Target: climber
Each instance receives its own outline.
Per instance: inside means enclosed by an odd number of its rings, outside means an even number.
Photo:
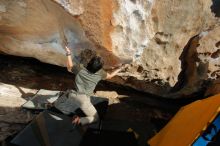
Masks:
[[[98,82],[103,79],[110,79],[116,75],[121,69],[121,67],[110,73],[105,72],[102,68],[103,66],[103,62],[101,58],[102,57],[96,56],[92,57],[92,58],[88,63],[86,67],[85,67],[81,64],[77,64],[73,63],[70,50],[67,46],[65,47],[67,59],[67,70],[75,74],[75,81],[76,91],[74,90],[69,90],[65,97],[64,95],[56,101],[54,105],[59,110],[63,113],[66,114],[72,113],[76,106],[82,110],[85,113],[86,117],[73,116],[72,124],[79,124],[83,125],[91,123],[96,121],[100,118],[99,117],[95,108],[92,104],[90,99],[93,97],[94,99],[93,92]]]

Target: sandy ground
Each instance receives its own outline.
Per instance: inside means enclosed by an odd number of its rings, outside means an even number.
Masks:
[[[0,140],[2,143],[6,143],[17,133],[24,128],[27,124],[35,115],[21,109],[20,106],[40,89],[57,90],[64,90],[72,88],[74,89],[73,83],[74,75],[70,73],[64,68],[52,65],[42,63],[34,59],[0,55],[0,136]],[[145,146],[148,139],[157,133],[173,116],[182,104],[182,103],[166,100],[144,93],[138,92],[130,88],[120,86],[106,81],[101,81],[98,85],[96,89],[97,94],[109,98],[110,102],[109,108],[103,123],[103,128],[111,130],[125,130],[132,129],[138,136],[138,142],[140,146]]]

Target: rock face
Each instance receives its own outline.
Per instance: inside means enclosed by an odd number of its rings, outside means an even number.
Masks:
[[[31,121],[34,115],[29,112],[22,111],[22,109],[20,108],[22,104],[24,104],[28,98],[29,97],[25,97],[25,94],[31,96],[29,95],[33,95],[38,91],[31,89],[22,88],[18,86],[14,86],[6,84],[0,83],[0,116],[0,142],[2,142],[4,140],[9,136],[15,134],[19,131],[24,128],[24,125]]]
[[[73,50],[75,59],[84,48],[92,48],[105,59],[105,68],[113,67],[117,66],[121,63],[128,63],[127,67],[118,76],[111,81],[132,87],[136,89],[164,97],[171,98],[189,97],[203,95],[209,95],[216,93],[220,90],[217,86],[220,74],[220,64],[219,60],[220,52],[220,19],[220,10],[219,12],[220,3],[216,0],[209,1],[205,0],[184,1],[178,0],[116,0],[112,1],[106,0],[46,0],[41,1],[27,0],[0,0],[0,50],[5,53],[15,55],[33,57],[45,62],[62,66],[65,66],[65,59],[63,47],[66,41]],[[210,87],[215,87],[215,90],[211,90]]]
[[[93,48],[96,46],[90,42],[85,35],[85,33],[78,20],[68,13],[58,4],[52,1],[48,0],[41,1],[27,0],[21,0],[16,1],[10,0],[0,0],[0,37],[1,51],[2,51],[8,54],[31,57],[33,57],[45,62],[62,66],[65,66],[65,52],[63,46],[67,43],[72,47],[75,55],[77,56],[81,50],[88,47]],[[105,63],[111,66],[114,61],[114,55],[110,54],[105,48],[98,52],[102,55],[103,54],[108,54],[110,60]]]

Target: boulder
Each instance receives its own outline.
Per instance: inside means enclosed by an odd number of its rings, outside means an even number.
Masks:
[[[176,98],[198,96],[216,93],[219,89],[212,92],[208,89],[218,83],[219,77],[219,38],[220,14],[219,9],[220,3],[216,0],[209,1],[205,0],[184,1],[178,0],[117,0],[113,1],[105,0],[36,0],[1,0],[0,5],[0,51],[8,54],[36,58],[44,62],[61,66],[65,66],[65,54],[64,47],[67,43],[74,53],[73,57],[76,62],[79,58],[79,53],[87,48],[95,50],[98,54],[104,58],[105,64],[105,69],[113,68],[118,66],[122,63],[128,63],[127,67],[115,78],[110,81],[127,86],[162,97],[171,98]]]
[[[31,121],[32,120],[34,116],[29,112],[25,111],[21,109],[21,105],[25,103],[27,100],[31,98],[31,95],[34,95],[37,91],[37,90],[25,88],[18,86],[0,83],[0,131],[0,143],[4,140],[9,136],[11,136],[24,128],[24,125]]]
[[[0,43],[1,45],[0,50],[5,53],[20,56],[31,57],[39,59],[40,61],[61,66],[65,66],[66,60],[64,46],[67,44],[72,49],[74,56],[77,62],[77,57],[81,51],[87,48],[94,49],[96,44],[91,43],[85,35],[85,31],[80,24],[78,19],[74,18],[71,14],[67,12],[57,3],[53,1],[49,0],[40,0],[36,1],[30,0],[2,0],[0,3]],[[102,56],[108,55],[108,59],[109,60],[105,59],[106,67],[113,66],[118,63],[117,57],[110,53],[106,48],[102,47],[102,50],[96,51]]]

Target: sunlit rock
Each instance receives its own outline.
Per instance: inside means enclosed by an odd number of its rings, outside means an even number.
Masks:
[[[0,0],[0,50],[5,53],[20,56],[33,57],[47,63],[55,64],[61,66],[65,66],[65,55],[64,46],[67,42],[72,50],[76,61],[80,52],[86,48],[91,48],[97,51],[98,54],[104,58],[106,68],[116,67],[122,63],[128,63],[127,67],[118,76],[111,81],[143,91],[165,97],[174,98],[188,96],[206,89],[206,83],[212,84],[212,81],[219,79],[219,21],[219,2],[215,0],[210,1],[204,0],[185,1],[175,0],[116,0],[112,1],[108,0],[45,0],[41,1],[25,0]]]
[[[53,1],[48,0],[40,1],[30,1],[32,0],[22,1],[2,0],[0,3],[0,14],[1,18],[0,25],[0,50],[8,54],[20,56],[33,57],[38,59],[44,62],[58,65],[65,66],[66,60],[64,48],[64,45],[68,44],[73,51],[73,55],[76,59],[80,52],[86,48],[95,49],[95,44],[90,42],[86,36],[85,37],[85,32],[77,19],[75,18],[66,11],[57,3]],[[107,55],[109,56],[109,60],[105,60],[106,63],[106,67],[113,66],[112,62],[116,62],[114,63],[117,64],[117,58],[112,55],[107,49],[103,47],[102,50],[96,50],[100,55],[104,57]],[[82,11],[79,9],[79,13]]]

